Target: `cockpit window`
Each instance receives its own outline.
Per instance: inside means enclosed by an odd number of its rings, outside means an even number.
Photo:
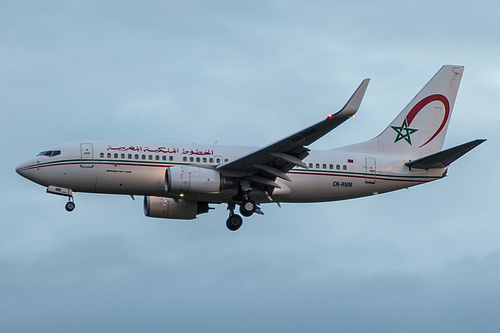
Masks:
[[[44,156],[51,157],[56,156],[61,154],[61,150],[52,150],[50,151],[44,151],[40,152],[37,156]]]

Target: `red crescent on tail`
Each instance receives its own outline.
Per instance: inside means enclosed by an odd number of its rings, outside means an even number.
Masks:
[[[434,94],[427,97],[421,100],[411,109],[406,118],[408,126],[409,126],[419,112],[427,105],[432,102],[437,101],[441,102],[445,108],[445,112],[443,120],[440,126],[436,132],[432,136],[429,140],[420,146],[419,148],[424,146],[434,139],[442,130],[447,122],[450,114],[450,105],[448,99],[444,96],[440,94]]]

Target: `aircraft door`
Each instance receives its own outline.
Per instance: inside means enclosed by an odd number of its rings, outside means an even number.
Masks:
[[[376,178],[376,160],[373,158],[365,158],[365,166],[366,170],[365,177],[365,183],[374,184],[375,184]]]
[[[83,168],[91,168],[94,166],[93,155],[93,145],[90,143],[82,143],[81,146],[81,162],[80,166]]]

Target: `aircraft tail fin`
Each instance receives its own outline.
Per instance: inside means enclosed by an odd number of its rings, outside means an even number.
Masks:
[[[441,151],[449,123],[464,68],[463,66],[446,65],[442,67],[424,87],[389,125],[380,135],[369,141],[343,148],[353,151],[357,151],[406,156],[411,158],[426,156]]]

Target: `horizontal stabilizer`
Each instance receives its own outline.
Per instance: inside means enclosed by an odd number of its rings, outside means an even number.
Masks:
[[[485,139],[478,139],[446,150],[445,150],[422,158],[405,163],[405,165],[411,168],[424,169],[443,168],[449,166],[453,162],[485,141]]]

